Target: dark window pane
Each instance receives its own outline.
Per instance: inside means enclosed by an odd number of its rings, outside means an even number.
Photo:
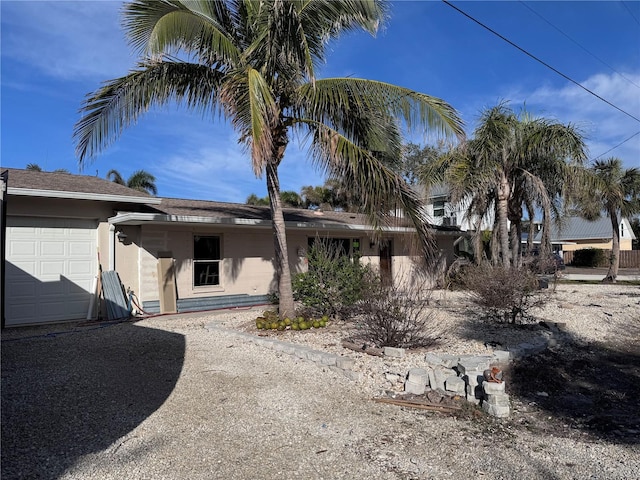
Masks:
[[[220,251],[220,237],[214,237],[194,236],[194,260],[221,260]]]
[[[218,285],[220,284],[219,277],[219,262],[197,262],[193,264],[194,278],[194,286],[203,286]]]

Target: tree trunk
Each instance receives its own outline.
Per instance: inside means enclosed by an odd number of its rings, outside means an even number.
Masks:
[[[510,187],[508,179],[503,171],[498,188],[497,212],[498,234],[500,252],[503,266],[508,267],[511,265],[511,256],[509,246],[508,217],[508,202],[510,194]]]
[[[612,228],[612,248],[607,276],[603,280],[603,282],[611,283],[615,283],[617,278],[619,267],[620,238],[619,222],[616,212],[609,212]]]
[[[515,205],[510,205],[508,212],[508,219],[511,223],[509,230],[509,238],[512,261],[514,267],[520,268],[522,264],[521,249],[522,228],[521,224],[522,214],[522,208]]]
[[[473,239],[473,244],[475,260],[475,264],[478,265],[482,264],[483,258],[484,248],[483,244],[482,223],[482,217],[478,216],[475,227],[475,233]]]
[[[543,229],[541,237],[541,241],[539,251],[539,259],[548,259],[552,251],[551,236],[551,211],[546,205],[543,210]]]
[[[532,250],[533,252],[534,239],[536,232],[534,219],[535,213],[533,206],[529,203],[527,203],[527,209],[529,220],[528,229],[527,246],[526,251],[527,255],[531,255]]]
[[[272,218],[275,256],[275,265],[278,284],[279,304],[279,314],[281,318],[294,318],[295,314],[295,310],[288,254],[287,242],[284,219],[282,208],[278,175],[276,162],[269,162],[266,167],[267,187],[269,198]]]

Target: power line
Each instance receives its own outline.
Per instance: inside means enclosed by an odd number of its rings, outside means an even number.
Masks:
[[[553,67],[508,39],[489,27],[452,4],[446,0],[441,0],[446,4],[457,11],[503,40],[551,70],[595,97],[640,123],[640,119],[617,106],[602,97]]]
[[[636,136],[640,134],[640,131],[639,131],[632,135],[628,138],[624,140],[620,143],[601,154],[594,158],[593,160],[596,160],[624,144]]]
[[[575,44],[587,53],[607,67],[635,86],[640,88],[640,85],[637,84],[623,75],[623,74],[619,72],[613,67],[603,60],[591,52],[567,34],[559,28],[553,24],[539,13],[532,8],[523,1],[520,1],[520,3],[548,24]]]
[[[626,4],[623,0],[621,0],[622,5],[623,5],[633,19],[640,25],[640,21],[638,19],[632,11]]]

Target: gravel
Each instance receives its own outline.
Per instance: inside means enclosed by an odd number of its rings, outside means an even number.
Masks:
[[[565,418],[552,416],[525,398],[512,398],[512,417],[497,420],[472,408],[463,415],[452,416],[375,403],[371,398],[402,390],[401,382],[389,382],[385,373],[396,373],[404,377],[408,368],[421,366],[425,352],[412,352],[401,359],[379,358],[340,347],[346,326],[334,324],[318,331],[268,333],[275,338],[354,358],[360,380],[350,381],[344,374],[258,345],[235,334],[240,331],[258,332],[252,326],[257,310],[236,310],[174,316],[159,316],[138,321],[109,324],[73,324],[6,330],[2,335],[2,478],[117,479],[242,479],[257,478],[352,479],[369,477],[379,479],[438,479],[442,478],[531,479],[634,479],[640,469],[640,443],[595,436],[572,427]],[[560,284],[543,310],[534,312],[538,320],[566,323],[567,341],[588,345],[605,342],[632,348],[637,345],[640,325],[640,290],[637,286]],[[488,353],[496,344],[504,348],[545,334],[537,323],[513,329],[480,320],[456,292],[436,292],[433,299],[434,333],[440,340],[430,351],[445,353]],[[212,323],[225,329],[206,329]]]

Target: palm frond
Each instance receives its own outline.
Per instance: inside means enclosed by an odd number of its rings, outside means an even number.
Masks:
[[[445,136],[464,137],[463,124],[454,108],[441,99],[401,87],[379,81],[350,78],[331,78],[318,80],[314,84],[306,83],[297,90],[297,102],[294,108],[294,117],[307,117],[317,121],[327,123],[340,131],[349,132],[349,116],[354,113],[362,118],[373,113],[402,120],[410,131],[419,126],[423,126]]]
[[[199,61],[209,66],[218,65],[218,67],[236,64],[241,55],[234,37],[236,30],[231,13],[224,2],[194,2],[143,0],[137,0],[125,5],[123,13],[123,25],[133,47],[144,55],[158,56],[164,54],[177,54],[181,51],[197,55]]]
[[[389,168],[368,150],[360,147],[338,132],[323,124],[319,123],[314,125],[310,150],[311,155],[317,164],[326,166],[330,177],[338,178],[344,185],[348,185],[352,195],[359,199],[363,210],[367,215],[372,226],[379,231],[383,226],[397,226],[399,219],[396,214],[398,210],[402,211],[417,231],[423,247],[423,253],[432,260],[435,252],[433,235],[425,221],[424,206],[416,191],[411,188],[398,173]]]
[[[171,101],[183,102],[189,108],[204,114],[209,111],[214,114],[219,105],[217,94],[223,77],[221,73],[204,66],[195,64],[171,62],[148,62],[140,64],[139,68],[125,76],[108,82],[95,93],[87,97],[81,108],[82,118],[75,124],[73,137],[76,143],[76,153],[81,164],[86,158],[92,158],[116,139],[126,127],[132,124],[153,105],[164,105]]]

